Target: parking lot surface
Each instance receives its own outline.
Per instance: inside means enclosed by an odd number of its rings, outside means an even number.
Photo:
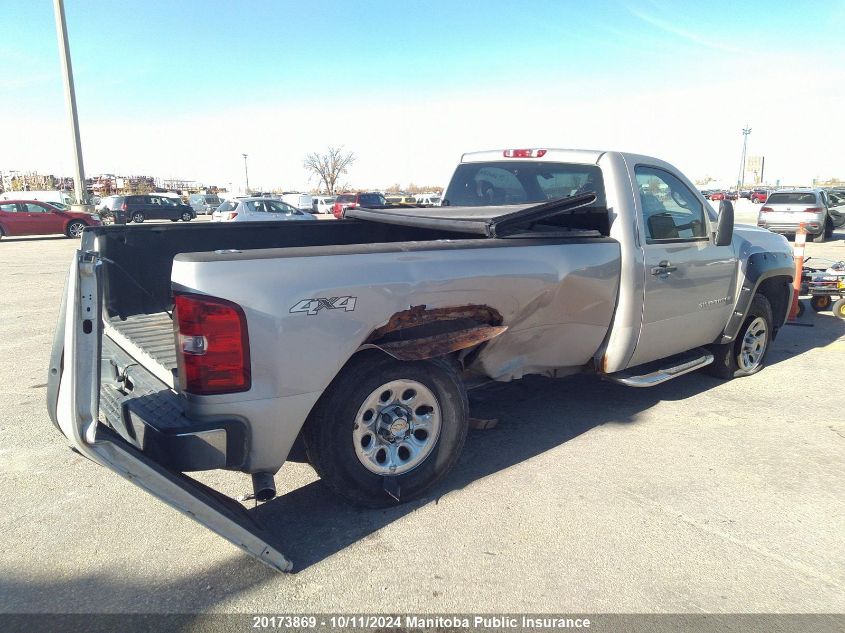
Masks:
[[[0,344],[0,496],[3,500],[0,516],[0,611],[193,612],[197,611],[350,612],[844,612],[845,604],[845,321],[809,310],[801,320],[812,327],[784,326],[769,355],[769,366],[755,376],[724,383],[696,372],[652,389],[632,389],[584,375],[558,381],[536,378],[484,388],[473,395],[474,414],[500,419],[495,429],[471,432],[457,469],[426,499],[384,511],[357,510],[331,496],[308,465],[288,463],[277,476],[280,497],[254,510],[295,564],[295,574],[282,575],[269,570],[223,540],[110,472],[69,451],[67,441],[52,427],[45,410],[46,366],[66,270],[76,242],[60,237],[3,239],[1,243]],[[248,476],[235,473],[208,473],[200,480],[234,497],[252,491]],[[809,256],[845,259],[845,232],[839,231],[832,242],[807,246]],[[740,200],[737,221],[754,221],[756,208]]]

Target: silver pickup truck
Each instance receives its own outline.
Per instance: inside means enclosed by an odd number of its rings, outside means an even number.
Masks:
[[[267,564],[284,571],[292,565],[245,507],[184,473],[225,468],[251,474],[255,499],[263,501],[275,496],[274,476],[286,460],[308,460],[331,490],[357,504],[376,507],[418,497],[443,478],[461,454],[468,428],[467,389],[487,381],[510,381],[531,373],[559,377],[583,371],[634,387],[649,387],[701,368],[725,379],[758,372],[791,304],[793,269],[791,252],[785,238],[755,227],[733,226],[733,207],[724,202],[718,215],[684,176],[664,161],[620,152],[519,149],[465,154],[437,208],[350,209],[345,220],[316,222],[115,226],[87,228],[71,265],[49,369],[48,410],[54,423],[79,452],[202,523]]]

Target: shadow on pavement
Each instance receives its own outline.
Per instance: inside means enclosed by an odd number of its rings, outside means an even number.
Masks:
[[[532,377],[506,384],[494,384],[471,392],[471,413],[477,417],[495,417],[500,421],[493,430],[470,431],[463,454],[457,466],[433,492],[424,498],[384,510],[360,510],[340,500],[318,481],[299,488],[260,506],[252,511],[292,560],[296,571],[302,571],[358,541],[365,540],[377,530],[428,503],[436,503],[440,496],[529,459],[603,424],[635,422],[640,414],[662,400],[680,400],[713,387],[719,381],[697,373],[651,389],[633,389],[603,381],[594,376],[579,375],[560,380]],[[538,413],[535,404],[538,400],[544,402],[543,413]]]

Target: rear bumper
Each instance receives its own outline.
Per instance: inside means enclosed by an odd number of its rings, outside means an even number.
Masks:
[[[102,375],[100,391],[100,418],[128,442],[167,468],[181,472],[221,469],[241,469],[245,463],[249,447],[249,433],[245,423],[235,418],[224,418],[205,420],[193,419],[184,414],[184,400],[108,338],[104,336],[102,354]]]
[[[798,224],[788,223],[771,223],[763,221],[758,221],[758,226],[769,230],[775,233],[786,235],[792,235],[796,233],[799,227]],[[823,227],[817,222],[805,222],[805,228],[808,234],[815,235],[819,234],[823,231]]]

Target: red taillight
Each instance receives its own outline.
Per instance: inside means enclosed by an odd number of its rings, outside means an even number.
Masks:
[[[765,206],[760,209],[761,214],[762,213],[766,213],[774,211],[773,210],[771,207]]]
[[[226,219],[227,221],[234,220],[238,215],[238,213],[236,212],[228,212],[227,215]]]
[[[178,329],[176,334],[178,369],[181,390],[192,394],[207,395],[240,392],[249,390],[251,386],[249,347],[245,314],[237,304],[219,298],[190,294],[177,294],[175,298],[174,321]]]
[[[812,213],[816,214],[822,212],[823,209],[820,207],[809,207],[804,210],[804,213]]]
[[[127,205],[124,201],[121,206],[121,211],[126,211],[127,209]]]
[[[508,150],[504,150],[503,155],[508,158],[537,158],[542,157],[547,153],[547,149],[512,149]]]

